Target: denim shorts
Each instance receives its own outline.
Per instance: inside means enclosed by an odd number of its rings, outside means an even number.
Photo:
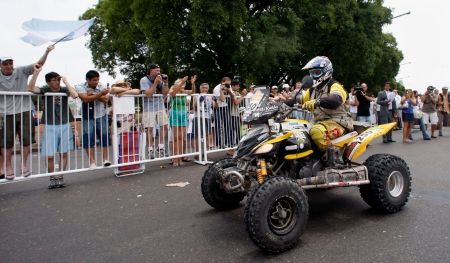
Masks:
[[[108,147],[109,143],[108,138],[108,134],[109,128],[107,115],[99,118],[93,119],[83,119],[82,123],[83,127],[83,140],[82,144],[84,149],[93,148],[96,144],[96,138],[100,139],[100,145],[103,147]]]
[[[69,123],[65,124],[57,125],[45,125],[41,147],[41,151],[42,155],[47,156],[53,156],[57,153],[66,153],[74,148],[73,134]]]

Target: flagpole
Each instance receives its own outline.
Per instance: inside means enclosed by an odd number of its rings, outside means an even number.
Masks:
[[[86,25],[86,24],[90,23],[89,19],[88,22],[85,23],[79,27],[74,30],[70,32],[66,35],[60,39],[56,41],[53,45],[53,46],[62,41],[72,34],[74,32],[80,29]]]

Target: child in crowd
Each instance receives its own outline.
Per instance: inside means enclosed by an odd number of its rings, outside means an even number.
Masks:
[[[47,168],[49,173],[55,172],[55,157],[59,152],[60,158],[59,163],[60,171],[67,170],[68,152],[73,150],[74,144],[71,124],[74,120],[71,112],[69,109],[68,96],[54,95],[51,93],[64,93],[74,98],[78,96],[73,86],[68,82],[66,78],[61,76],[55,72],[50,72],[45,75],[47,86],[40,88],[35,86],[36,79],[42,68],[43,67],[35,67],[34,72],[28,87],[30,91],[34,93],[48,95],[42,98],[44,101],[44,112],[41,122],[45,125],[44,130],[41,148],[42,154],[47,157]],[[64,187],[63,175],[57,176],[50,176],[50,182],[49,189]],[[67,87],[61,87],[61,79]]]

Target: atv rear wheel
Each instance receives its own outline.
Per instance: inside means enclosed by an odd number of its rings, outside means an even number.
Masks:
[[[396,156],[387,154],[378,154],[369,157],[363,164],[367,166],[370,184],[360,186],[360,192],[364,201],[372,207],[377,210],[388,213],[394,213],[402,209],[408,200],[411,189],[411,179],[409,167],[404,160]]]
[[[206,170],[202,179],[201,188],[203,197],[208,204],[213,207],[217,209],[222,210],[232,209],[238,207],[240,203],[244,198],[246,193],[240,193],[228,194],[221,188],[218,177],[218,173],[223,169],[231,167],[236,166],[236,162],[232,158],[227,158],[218,161],[214,163]]]
[[[261,249],[267,252],[275,253],[279,253],[290,249],[296,245],[306,226],[309,213],[309,207],[307,199],[303,189],[292,179],[280,177],[275,177],[267,181],[258,188],[250,199],[245,214],[245,221],[247,230],[252,241]]]

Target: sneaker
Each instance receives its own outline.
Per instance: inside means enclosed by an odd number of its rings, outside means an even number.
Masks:
[[[91,163],[89,168],[91,168],[92,169],[97,167],[95,163]]]
[[[66,187],[65,186],[63,179],[63,175],[60,175],[56,177],[56,181],[55,181],[56,183],[55,187],[60,188]]]
[[[57,181],[56,177],[52,176],[51,175],[49,179],[50,183],[48,187],[48,189],[52,189],[56,188]]]
[[[147,152],[148,152],[148,159],[154,159],[155,158],[153,148],[149,148]]]
[[[8,180],[12,180],[16,177],[15,176],[14,174],[9,174],[11,175],[5,175],[5,179]]]
[[[159,144],[158,147],[158,151],[157,149],[159,157],[161,158],[166,156],[166,153],[164,144]]]
[[[165,149],[163,148],[159,148],[157,152],[158,153],[158,157],[161,158],[165,157],[166,155]]]
[[[108,160],[104,160],[103,165],[104,167],[108,167],[111,166],[111,162]]]

